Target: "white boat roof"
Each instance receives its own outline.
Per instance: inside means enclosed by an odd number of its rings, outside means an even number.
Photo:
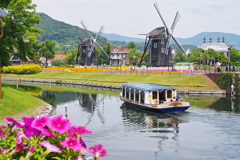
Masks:
[[[153,90],[169,90],[169,89],[171,90],[176,89],[171,87],[155,84],[149,83],[142,83],[130,82],[128,83],[124,83],[122,86],[130,88],[134,88],[140,90],[148,91]]]

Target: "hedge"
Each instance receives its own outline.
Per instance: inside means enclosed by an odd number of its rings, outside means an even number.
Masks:
[[[20,74],[35,74],[41,72],[41,68],[40,65],[34,64],[35,65],[31,64],[29,65],[25,65],[11,66],[3,67],[3,73],[7,73]]]

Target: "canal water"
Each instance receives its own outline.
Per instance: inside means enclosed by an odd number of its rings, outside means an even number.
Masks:
[[[83,91],[66,91],[72,87],[67,87],[63,90],[59,89],[43,89],[38,87],[24,86],[17,85],[17,89],[27,88],[29,94],[32,87],[33,96],[34,94],[54,106],[51,116],[62,114],[71,120],[72,125],[82,125],[94,133],[87,135],[83,135],[83,138],[87,144],[87,148],[97,144],[103,144],[109,155],[99,159],[108,160],[228,160],[230,159],[235,160],[240,159],[240,100],[236,98],[227,97],[207,96],[183,96],[191,102],[191,106],[187,111],[179,113],[160,114],[138,110],[129,106],[125,106],[118,96],[119,92],[103,93],[100,89],[93,92]]]

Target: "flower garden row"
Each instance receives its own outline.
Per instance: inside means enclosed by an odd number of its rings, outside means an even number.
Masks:
[[[93,155],[92,157],[88,157],[87,159],[91,158],[97,160],[101,157],[107,156],[107,152],[101,144],[98,144],[89,148],[88,149],[81,135],[93,133],[87,129],[83,126],[72,126],[69,120],[60,115],[51,118],[50,119],[48,115],[37,118],[31,117],[26,117],[22,118],[23,124],[11,118],[5,118],[10,123],[5,126],[1,126],[0,131],[0,159],[9,160],[17,159],[20,160],[48,160],[52,159],[61,160],[85,160],[88,154]]]

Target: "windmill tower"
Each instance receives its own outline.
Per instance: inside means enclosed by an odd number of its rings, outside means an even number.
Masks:
[[[173,60],[173,56],[171,52],[171,46],[170,48],[171,40],[173,39],[185,55],[185,51],[174,36],[173,37],[173,32],[177,23],[180,18],[180,14],[177,12],[170,30],[167,26],[159,10],[157,3],[155,2],[154,6],[158,13],[164,25],[163,27],[159,27],[153,30],[147,34],[145,34],[146,36],[145,45],[143,55],[140,62],[139,61],[140,66],[141,64],[145,59],[147,62],[147,66],[157,67],[166,66],[173,66],[174,64]],[[149,49],[149,54],[145,58],[145,54]]]
[[[109,56],[102,48],[97,41],[101,33],[102,33],[104,29],[103,25],[100,29],[97,35],[96,35],[94,39],[93,37],[88,30],[84,22],[82,20],[81,23],[83,26],[85,30],[89,36],[80,42],[78,46],[78,52],[76,60],[76,64],[77,63],[83,66],[98,65],[97,57],[97,53],[95,50],[95,46],[97,46],[101,49],[102,53],[102,56],[106,59],[110,58],[109,57]],[[79,59],[80,57],[80,61]]]

